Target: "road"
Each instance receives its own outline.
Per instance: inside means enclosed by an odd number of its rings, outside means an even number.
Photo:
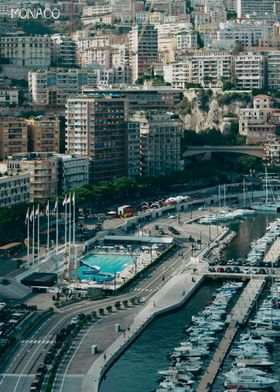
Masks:
[[[12,357],[4,367],[3,372],[0,377],[0,392],[22,392],[29,391],[29,389],[38,367],[43,362],[44,356],[49,349],[56,334],[63,327],[69,323],[72,317],[78,313],[89,313],[100,308],[112,305],[118,300],[122,300],[130,298],[134,296],[140,296],[146,300],[163,284],[162,276],[166,282],[178,268],[182,263],[182,256],[177,254],[169,258],[161,264],[142,280],[139,277],[139,282],[129,291],[122,295],[103,299],[95,302],[89,301],[84,301],[59,310],[50,318],[41,324],[41,326],[25,340],[21,342],[15,351]],[[185,253],[184,260],[190,256],[191,247],[183,249]]]

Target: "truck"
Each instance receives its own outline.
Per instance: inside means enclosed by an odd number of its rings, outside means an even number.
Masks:
[[[129,205],[124,205],[119,207],[118,206],[117,213],[119,217],[124,217],[126,218],[134,216],[133,215],[132,207]]]

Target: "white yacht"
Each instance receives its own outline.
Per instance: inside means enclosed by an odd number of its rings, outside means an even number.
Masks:
[[[280,330],[276,330],[269,327],[269,326],[267,327],[259,327],[254,330],[260,335],[274,338],[280,337]]]
[[[235,359],[235,363],[237,367],[254,367],[269,368],[273,366],[274,364],[274,362],[268,360],[263,357],[252,357],[244,355],[243,357],[241,356]]]
[[[231,389],[235,387],[238,388],[258,388],[267,389],[273,387],[277,382],[278,384],[278,380],[272,378],[266,377],[259,375],[255,375],[243,373],[241,375],[234,373],[229,376],[227,378],[224,384],[228,389]]]

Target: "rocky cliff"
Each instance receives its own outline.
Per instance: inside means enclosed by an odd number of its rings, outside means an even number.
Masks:
[[[181,104],[180,113],[185,129],[195,130],[197,132],[201,132],[213,128],[221,130],[221,132],[226,133],[230,127],[230,123],[233,121],[238,121],[240,108],[249,107],[251,103],[251,98],[247,93],[227,91],[229,92],[215,92],[208,90],[189,90],[184,93],[184,98]]]

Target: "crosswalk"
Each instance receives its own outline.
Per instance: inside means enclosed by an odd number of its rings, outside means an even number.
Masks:
[[[146,289],[136,288],[131,291],[141,291],[148,292],[152,292],[155,290],[153,289]]]
[[[24,344],[47,344],[51,343],[51,344],[55,342],[52,340],[38,340],[28,339],[26,340],[22,340],[21,343]]]

